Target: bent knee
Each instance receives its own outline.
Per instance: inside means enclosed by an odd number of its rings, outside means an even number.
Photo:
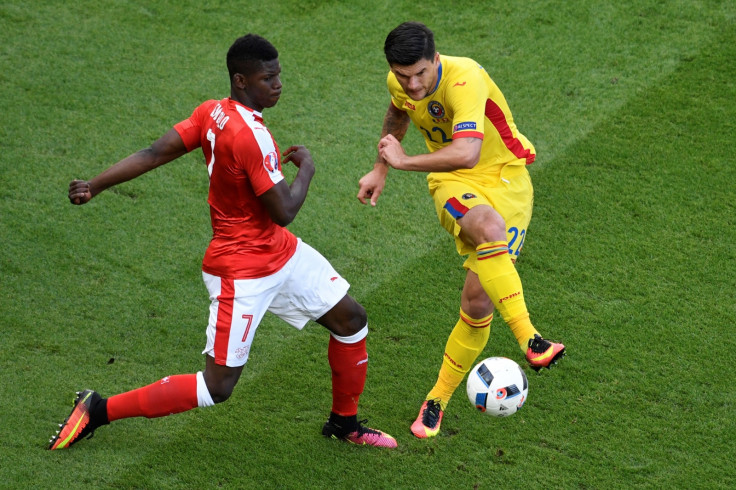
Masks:
[[[472,319],[481,319],[491,314],[494,310],[493,304],[489,298],[480,296],[470,299],[464,298],[461,304],[462,311]]]
[[[506,240],[506,223],[502,216],[494,209],[489,206],[478,206],[471,209],[465,217],[458,221],[461,226],[461,236],[464,240],[472,242],[475,247],[483,243]]]
[[[496,218],[485,221],[480,225],[480,229],[478,235],[478,239],[480,243],[476,243],[476,246],[481,243],[485,243],[499,241],[506,241],[506,223],[500,215],[494,211]]]
[[[351,309],[351,314],[336,330],[340,331],[335,333],[341,336],[351,336],[356,334],[366,326],[367,322],[367,314],[363,306],[354,301],[354,305]]]
[[[211,376],[205,371],[204,375],[205,383],[207,389],[213,402],[217,404],[224,402],[231,396],[238,381],[238,377],[217,375]]]
[[[208,386],[208,390],[213,401],[217,404],[224,402],[232,395],[233,390],[234,386],[224,386],[216,385],[212,387]]]
[[[367,323],[367,314],[363,306],[347,294],[341,301],[326,314],[317,320],[317,322],[329,329],[334,335],[349,337],[359,332]]]
[[[350,323],[351,329],[351,334],[354,334],[361,330],[367,323],[367,314],[365,308],[360,304],[356,302],[356,308],[352,319]]]

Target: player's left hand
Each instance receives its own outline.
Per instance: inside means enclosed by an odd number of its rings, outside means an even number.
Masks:
[[[311,154],[305,146],[301,145],[293,145],[286,150],[282,153],[283,157],[282,163],[292,162],[299,169],[306,161],[314,165],[312,159]]]
[[[399,140],[389,133],[378,142],[378,152],[380,157],[393,168],[402,169],[402,162],[405,158],[407,156]]]

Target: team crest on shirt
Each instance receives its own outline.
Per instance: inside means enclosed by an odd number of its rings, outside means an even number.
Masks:
[[[427,109],[429,113],[433,118],[438,119],[445,117],[445,110],[443,106],[438,102],[433,100],[428,103]]]
[[[280,166],[278,155],[274,152],[271,152],[264,156],[263,164],[266,171],[272,174],[279,172]]]

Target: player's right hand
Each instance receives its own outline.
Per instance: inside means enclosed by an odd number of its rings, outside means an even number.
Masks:
[[[79,180],[72,180],[69,185],[69,191],[68,196],[71,203],[75,205],[81,205],[90,201],[92,197],[89,181]]]
[[[378,199],[384,189],[387,169],[386,165],[381,164],[386,170],[381,170],[377,165],[373,170],[362,177],[359,181],[359,191],[357,195],[358,200],[363,204],[367,204],[366,200],[369,200],[371,206],[375,207]]]

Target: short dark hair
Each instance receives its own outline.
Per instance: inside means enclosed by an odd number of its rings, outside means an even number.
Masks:
[[[435,54],[435,45],[433,32],[425,25],[419,22],[404,22],[392,30],[388,35],[384,44],[384,53],[389,64],[393,65],[410,66],[422,59],[432,60]]]
[[[235,73],[248,75],[260,69],[262,63],[270,61],[278,58],[278,52],[274,46],[266,39],[256,34],[248,34],[235,40],[229,49],[227,55],[227,67],[231,81]]]

